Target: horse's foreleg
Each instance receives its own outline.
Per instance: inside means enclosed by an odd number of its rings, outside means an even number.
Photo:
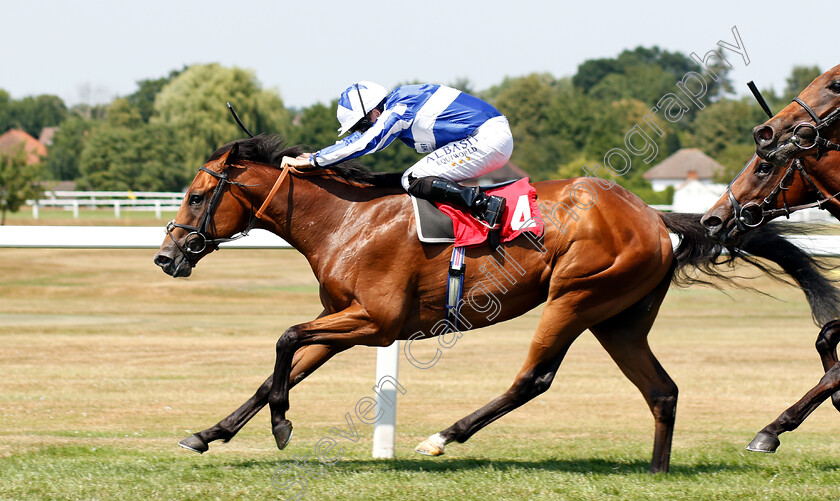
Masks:
[[[581,325],[569,321],[567,312],[562,308],[555,308],[548,304],[543,314],[537,333],[531,343],[527,359],[511,387],[504,393],[473,413],[463,418],[448,428],[431,436],[419,444],[415,449],[419,453],[434,456],[443,454],[445,445],[453,441],[463,443],[479,430],[542,393],[548,390],[559,367],[570,345],[585,328]]]
[[[339,351],[356,345],[387,346],[396,338],[396,334],[387,339],[362,306],[356,303],[340,312],[324,316],[312,321],[289,328],[277,342],[275,368],[268,393],[268,401],[271,412],[272,431],[279,449],[283,449],[290,439],[293,431],[291,422],[284,417],[289,407],[289,390],[291,383],[292,356],[299,347],[314,344],[324,345]]]
[[[179,442],[182,447],[201,453],[207,451],[210,442],[221,439],[227,442],[268,403],[268,395],[273,379],[273,374],[260,386],[254,395],[231,414],[212,427],[192,435]],[[310,374],[343,348],[336,348],[319,345],[310,345],[297,350],[294,356],[290,378],[290,386],[293,386]]]
[[[840,339],[840,320],[834,320],[825,324],[818,335],[816,342],[816,348],[821,358],[824,370],[827,372],[838,363],[836,348]],[[831,397],[834,407],[840,412],[840,392],[835,392]]]
[[[805,394],[803,398],[782,413],[777,419],[760,431],[747,447],[748,450],[756,452],[774,452],[780,443],[778,435],[785,432],[794,430],[825,400],[840,389],[840,362],[828,370],[817,385]]]

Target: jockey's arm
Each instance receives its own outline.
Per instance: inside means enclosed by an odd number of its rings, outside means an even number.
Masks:
[[[356,132],[331,146],[322,149],[310,156],[308,160],[310,165],[323,167],[378,151],[389,145],[398,135],[404,129],[411,126],[411,122],[403,117],[406,107],[402,105],[389,110],[385,110],[374,123],[372,127],[363,133]]]

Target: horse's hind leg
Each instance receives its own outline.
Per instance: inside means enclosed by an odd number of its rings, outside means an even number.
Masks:
[[[273,374],[260,386],[254,395],[231,414],[212,427],[192,435],[180,441],[179,445],[187,449],[202,453],[207,451],[209,442],[221,439],[227,442],[268,403],[268,396],[273,378]],[[293,386],[310,374],[333,356],[346,348],[320,345],[308,345],[297,350],[294,356],[290,378],[290,384]]]
[[[462,444],[479,430],[546,391],[550,386],[558,368],[572,342],[577,338],[584,328],[578,321],[571,321],[568,309],[558,301],[546,306],[536,334],[531,343],[527,359],[512,385],[507,391],[478,410],[460,420],[448,428],[424,440],[414,449],[419,453],[435,456],[443,454],[445,444],[455,441]]]
[[[840,362],[828,370],[817,385],[805,394],[803,398],[782,413],[777,419],[760,431],[747,447],[748,450],[756,452],[774,452],[780,443],[778,434],[796,429],[821,403],[840,389]]]
[[[816,342],[816,348],[821,358],[824,370],[827,372],[833,368],[838,363],[838,359],[836,351],[837,346],[840,341],[840,320],[834,320],[825,324],[818,335]],[[832,403],[837,410],[840,411],[840,392],[835,392],[831,397]]]
[[[590,328],[593,333],[625,375],[641,392],[650,408],[655,420],[655,430],[654,445],[650,473],[667,472],[669,468],[671,447],[675,418],[678,391],[677,387],[659,363],[651,351],[647,341],[647,337],[669,286],[670,273],[655,290],[631,307],[610,319]]]

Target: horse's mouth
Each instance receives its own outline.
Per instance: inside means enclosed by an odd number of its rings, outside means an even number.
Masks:
[[[767,151],[762,148],[757,148],[756,153],[765,160],[778,167],[785,167],[792,159],[795,153],[800,150],[795,143],[785,143],[772,150]]]
[[[163,272],[175,278],[184,277],[190,277],[193,268],[184,256],[177,256],[173,258],[167,255],[162,252],[158,252],[154,258],[154,263],[161,268]]]

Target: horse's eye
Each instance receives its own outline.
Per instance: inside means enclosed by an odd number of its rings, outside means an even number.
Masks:
[[[766,162],[762,162],[757,166],[755,171],[756,175],[765,176],[772,172],[773,168],[772,164]]]
[[[835,81],[830,84],[828,88],[833,92],[839,94],[840,94],[840,81]]]
[[[191,194],[189,198],[189,204],[194,206],[201,205],[203,201],[203,196],[198,194]]]

